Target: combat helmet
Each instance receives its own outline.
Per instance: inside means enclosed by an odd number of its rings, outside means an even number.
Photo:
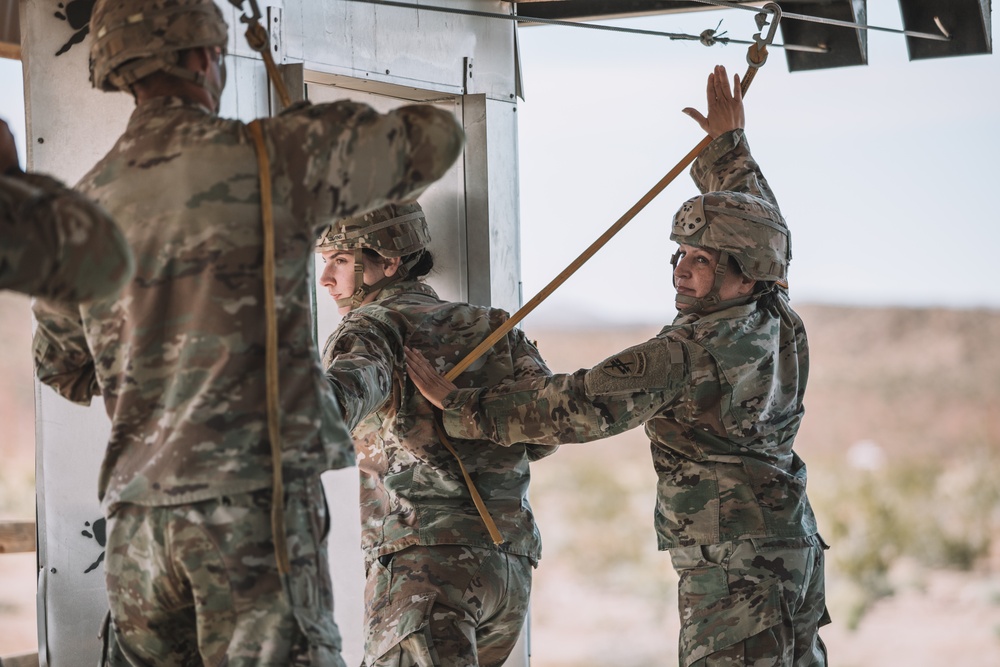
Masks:
[[[420,259],[426,246],[431,240],[425,215],[420,205],[415,202],[391,204],[362,215],[340,220],[327,227],[316,242],[316,252],[343,251],[354,251],[355,291],[351,296],[336,300],[338,307],[358,308],[369,294],[382,289],[388,284],[405,279]],[[398,271],[392,276],[387,276],[373,285],[364,285],[362,255],[364,249],[369,249],[386,258],[403,258]]]
[[[229,28],[214,0],[98,0],[91,17],[90,80],[95,88],[105,91],[131,91],[131,84],[155,72],[161,71],[193,82],[208,89],[204,76],[179,66],[179,52],[190,48],[218,46],[226,49]],[[221,91],[208,90],[217,99]]]
[[[789,230],[779,210],[766,200],[750,194],[735,192],[711,192],[688,199],[674,215],[670,240],[687,245],[718,250],[720,254],[714,284],[708,295],[700,298],[677,294],[677,301],[688,305],[685,310],[694,312],[708,308],[715,308],[722,303],[719,294],[729,258],[733,257],[744,275],[770,288],[776,284],[787,288],[786,278],[791,255],[791,247]],[[670,263],[675,266],[679,255],[675,254]]]

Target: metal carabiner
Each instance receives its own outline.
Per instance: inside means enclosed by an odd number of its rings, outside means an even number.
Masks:
[[[780,6],[773,2],[769,2],[761,7],[761,11],[755,15],[755,20],[760,31],[753,36],[754,43],[748,51],[747,62],[751,67],[758,68],[765,63],[768,55],[766,47],[774,41],[782,14]],[[768,29],[766,36],[761,37],[766,24]],[[768,25],[768,13],[772,14]]]
[[[247,25],[259,22],[262,16],[258,5],[257,0],[249,0],[250,10],[250,14],[241,14],[239,21]],[[244,9],[245,0],[229,0],[230,4],[242,12]]]

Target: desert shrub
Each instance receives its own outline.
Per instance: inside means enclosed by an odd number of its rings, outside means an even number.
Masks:
[[[875,470],[858,470],[844,466],[836,470],[827,470],[827,479],[813,496],[822,529],[832,546],[829,559],[831,571],[847,580],[854,590],[847,620],[850,627],[856,627],[874,602],[895,592],[892,570],[903,558],[927,568],[971,569],[989,556],[994,540],[1000,539],[1000,454],[985,447],[947,461],[907,461],[884,466]]]

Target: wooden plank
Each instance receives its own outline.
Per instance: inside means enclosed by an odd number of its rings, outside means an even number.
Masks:
[[[15,60],[21,60],[21,49],[20,45],[8,43],[9,42],[0,42],[0,58],[3,58]]]
[[[39,662],[38,653],[33,654],[27,654],[5,657],[0,657],[0,667],[39,667]]]
[[[0,554],[7,553],[19,553],[34,552],[36,548],[35,536],[36,532],[35,523],[23,521],[0,521]]]

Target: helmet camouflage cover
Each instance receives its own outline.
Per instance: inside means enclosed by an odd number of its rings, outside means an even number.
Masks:
[[[679,243],[722,251],[735,259],[746,277],[760,281],[777,281],[785,279],[791,256],[789,231],[781,214],[775,206],[757,196],[735,192],[711,192],[688,199],[674,216],[670,239]]]
[[[405,257],[423,248],[431,241],[425,216],[419,204],[412,202],[401,204],[391,204],[359,216],[339,220],[325,229],[316,244],[316,251],[371,249],[386,258]]]
[[[90,76],[93,87],[106,91],[127,91],[133,83],[157,71],[162,71],[186,78],[193,78],[178,66],[178,52],[189,48],[219,46],[225,49],[228,39],[228,27],[219,9],[213,0],[98,0],[91,17],[90,31],[93,36],[90,53]]]

